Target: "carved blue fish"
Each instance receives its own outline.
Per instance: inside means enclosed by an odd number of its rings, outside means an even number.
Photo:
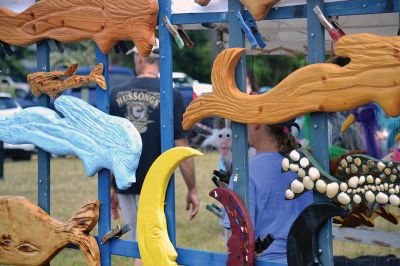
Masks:
[[[136,179],[135,174],[141,153],[142,143],[140,134],[131,122],[126,119],[109,115],[97,109],[81,99],[70,96],[61,96],[54,101],[55,108],[65,117],[60,117],[55,111],[42,107],[33,107],[25,109],[11,116],[0,119],[0,140],[13,144],[31,143],[53,154],[60,155],[74,155],[80,158],[83,162],[86,174],[91,177],[104,167],[113,171],[118,189],[127,189]]]

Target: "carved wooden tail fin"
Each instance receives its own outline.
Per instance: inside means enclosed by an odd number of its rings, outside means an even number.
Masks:
[[[103,65],[104,64],[100,63],[93,68],[88,77],[89,80],[96,83],[97,84],[103,89],[105,90],[107,86],[106,83],[105,79],[103,75]]]
[[[213,87],[213,92],[211,93],[202,95],[190,103],[183,116],[183,128],[186,130],[190,129],[196,122],[204,118],[211,116],[216,109],[224,113],[229,114],[236,113],[231,111],[239,103],[241,98],[252,97],[242,92],[237,88],[235,76],[235,69],[237,63],[246,50],[242,48],[231,48],[220,53],[214,62],[212,70],[212,76],[211,76]]]
[[[98,221],[99,213],[100,201],[94,201],[86,204],[78,210],[74,216],[69,220],[65,224],[66,230],[72,231],[71,242],[77,245],[80,249],[84,255],[87,265],[96,266],[101,266],[100,253],[98,245],[96,239],[88,233],[94,228]]]
[[[63,74],[66,76],[72,76],[76,71],[78,67],[78,64],[73,64],[71,65],[65,70]]]
[[[73,229],[77,229],[80,231],[85,232],[89,232],[94,228],[98,221],[99,215],[99,209],[100,205],[99,201],[95,201],[86,204],[79,209],[72,218],[65,223],[65,225],[69,230]]]

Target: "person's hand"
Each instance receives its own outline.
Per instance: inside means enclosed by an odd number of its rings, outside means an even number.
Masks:
[[[111,214],[113,219],[115,220],[119,219],[119,203],[117,194],[114,190],[111,195]]]
[[[187,195],[186,198],[186,210],[190,210],[191,208],[190,215],[190,220],[192,220],[197,214],[199,210],[199,200],[196,188],[191,190],[189,190]]]

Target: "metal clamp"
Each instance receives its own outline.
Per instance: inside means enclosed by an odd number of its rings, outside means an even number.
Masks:
[[[4,42],[0,41],[0,50],[2,50],[2,52],[0,53],[8,55],[9,56],[13,55],[13,51],[11,49],[10,45]]]
[[[207,204],[206,207],[206,209],[215,215],[220,219],[223,219],[223,215],[222,211],[217,205],[213,204]]]
[[[118,225],[114,227],[111,231],[107,232],[102,238],[101,240],[102,244],[103,244],[110,240],[111,239],[117,239],[121,237],[124,234],[131,230],[131,229],[128,224],[125,225],[121,228],[119,224]]]
[[[64,52],[64,48],[61,42],[58,41],[53,39],[49,39],[48,38],[47,43],[51,52],[56,51],[54,50],[58,50],[61,54],[62,53]]]
[[[190,38],[184,30],[183,26],[181,25],[177,25],[178,27],[177,29],[178,33],[183,40],[186,46],[191,49],[194,47],[194,44]]]
[[[128,52],[128,48],[127,47],[123,41],[119,41],[114,47],[114,49],[117,54],[121,52],[121,50],[123,54],[126,54]]]
[[[240,11],[239,10],[235,12],[235,16],[237,20],[240,27],[245,34],[251,45],[252,49],[256,48],[258,46],[261,48],[265,48],[266,44],[261,34],[258,30],[256,22],[253,20],[249,21],[245,21]]]
[[[274,240],[274,238],[272,234],[268,234],[265,238],[258,237],[255,241],[255,249],[256,257],[260,257],[265,250],[271,245]]]
[[[185,45],[185,43],[187,47],[192,48],[194,47],[194,44],[184,30],[182,25],[178,25],[178,29],[175,29],[175,28],[171,23],[167,16],[164,16],[163,18],[163,22],[165,26],[169,32],[174,38],[175,41],[180,49],[184,49],[183,48]]]

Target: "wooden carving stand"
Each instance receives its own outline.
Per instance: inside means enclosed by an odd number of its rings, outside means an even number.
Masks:
[[[31,6],[19,15],[5,8],[0,8],[0,40],[12,45],[29,45],[44,39],[53,39],[63,42],[75,42],[88,39],[93,39],[99,47],[102,52],[107,54],[119,41],[128,40],[132,40],[138,48],[139,53],[143,56],[148,56],[155,42],[155,29],[157,21],[158,11],[158,0],[129,1],[123,0],[119,1],[107,0],[100,1],[96,0],[41,0]]]
[[[235,48],[226,50],[219,55],[213,65],[212,73],[213,93],[199,97],[190,104],[184,115],[183,128],[188,130],[198,121],[211,116],[220,116],[237,122],[246,123],[273,124],[285,121],[307,113],[316,112],[335,112],[349,110],[371,102],[377,102],[389,116],[396,116],[400,114],[400,53],[400,37],[390,37],[367,34],[345,35],[335,45],[335,55],[351,58],[351,62],[343,67],[332,64],[324,63],[309,65],[301,68],[291,74],[270,91],[260,95],[248,95],[237,90],[234,74],[236,63],[244,53],[244,49]]]
[[[84,255],[87,265],[96,266],[100,266],[100,254],[98,245],[96,239],[88,233],[96,226],[99,216],[99,201],[89,203],[80,208],[76,214],[66,223],[62,223],[52,218],[36,205],[33,204],[25,198],[21,197],[1,196],[0,201],[0,264],[17,265],[40,265],[47,264],[60,251],[70,243],[77,245]]]

